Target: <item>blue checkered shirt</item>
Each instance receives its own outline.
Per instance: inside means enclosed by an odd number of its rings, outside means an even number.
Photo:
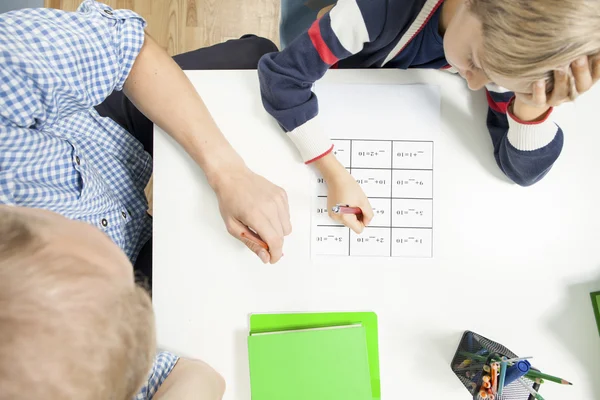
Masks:
[[[151,400],[158,389],[167,377],[179,359],[178,357],[168,352],[162,352],[156,355],[153,367],[149,374],[147,379],[142,388],[134,398],[133,400]]]
[[[115,90],[121,90],[144,41],[145,21],[138,15],[128,10],[115,10],[91,0],[85,0],[76,13],[47,9],[32,9],[0,14],[0,204],[4,204],[48,209],[70,218],[85,221],[103,230],[134,261],[141,248],[151,236],[151,221],[146,212],[148,203],[143,192],[151,174],[152,160],[139,141],[110,119],[100,117],[93,107],[99,104]]]

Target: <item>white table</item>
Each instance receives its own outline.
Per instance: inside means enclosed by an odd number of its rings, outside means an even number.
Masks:
[[[435,71],[372,70],[368,71],[330,71],[325,82],[364,83],[430,83],[442,86],[442,130],[436,140],[435,222],[434,259],[351,259],[347,264],[311,263],[309,247],[313,171],[301,163],[295,148],[261,106],[256,71],[222,71],[188,72],[190,77],[226,136],[252,169],[288,191],[294,233],[286,240],[282,262],[264,266],[256,257],[228,235],[218,212],[217,202],[200,169],[170,137],[158,130],[155,136],[154,203],[154,300],[160,345],[181,354],[206,360],[225,376],[228,386],[225,399],[250,399],[247,353],[248,314],[259,312],[373,310],[379,315],[380,361],[383,399],[469,399],[469,395],[449,367],[463,330],[471,330],[498,341],[520,355],[533,355],[534,366],[574,382],[574,387],[546,383],[541,393],[548,399],[599,399],[600,343],[588,293],[600,289],[600,252],[598,248],[600,217],[598,179],[600,168],[600,131],[597,119],[600,91],[598,87],[578,100],[577,104],[557,108],[556,116],[567,133],[563,153],[550,174],[534,187],[522,188],[508,182],[496,166],[485,125],[486,105],[484,93],[469,93],[460,78]],[[500,305],[511,311],[495,312]]]

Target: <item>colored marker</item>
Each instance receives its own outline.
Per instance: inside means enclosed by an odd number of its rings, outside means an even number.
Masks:
[[[531,370],[525,375],[529,378],[533,378],[531,379],[534,380],[538,378],[557,383],[565,385],[574,385],[568,381],[565,380],[557,377],[545,374],[538,371],[532,370]]]
[[[523,379],[524,378],[519,378],[518,381],[523,387],[527,389],[532,396],[534,396],[535,399],[540,400],[545,400],[541,395],[527,384]]]
[[[358,207],[351,207],[348,205],[341,205],[337,205],[332,207],[332,209],[333,213],[338,214],[349,214],[358,215],[362,214],[362,210]]]
[[[531,366],[528,361],[520,361],[515,364],[507,368],[505,380],[505,386],[507,386],[519,378],[523,377],[525,375],[530,372]]]
[[[503,390],[505,383],[506,372],[508,367],[507,363],[507,359],[506,357],[502,357],[502,359],[500,367],[500,375],[498,391],[498,397],[502,397]]]

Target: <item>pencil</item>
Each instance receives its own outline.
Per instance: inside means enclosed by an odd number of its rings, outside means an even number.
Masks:
[[[358,207],[351,207],[347,205],[341,205],[337,205],[332,207],[332,211],[336,214],[349,214],[358,215],[362,214],[362,210]]]
[[[492,364],[491,380],[492,382],[492,391],[493,393],[497,393],[498,385],[498,365],[499,364],[496,363]]]
[[[502,361],[500,367],[500,374],[498,390],[497,395],[498,393],[498,397],[501,397],[503,392],[505,382],[506,372],[508,368],[507,361],[506,357],[502,357]]]
[[[518,381],[523,387],[527,389],[532,396],[534,396],[535,399],[540,400],[545,400],[539,393],[532,388],[521,378],[519,378]]]
[[[242,232],[241,235],[241,237],[246,239],[258,245],[264,249],[268,251],[269,251],[269,246],[263,241],[257,237],[248,235],[244,232]]]
[[[535,391],[539,391],[540,387],[540,383],[536,380],[536,381],[533,386],[533,388]],[[534,398],[533,394],[530,394],[528,400],[535,400],[535,396]]]
[[[534,380],[538,378],[564,385],[574,385],[568,381],[565,380],[557,377],[545,374],[535,370],[531,369],[525,376]]]

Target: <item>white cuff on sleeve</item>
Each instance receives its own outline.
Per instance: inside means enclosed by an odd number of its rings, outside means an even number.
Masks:
[[[526,123],[518,120],[509,110],[507,116],[509,124],[508,140],[516,149],[524,151],[532,151],[537,150],[546,146],[553,141],[558,131],[558,126],[548,117],[553,110],[549,110],[544,120],[537,122]]]
[[[315,116],[314,118],[306,122],[292,131],[287,133],[300,152],[303,161],[307,164],[321,157],[330,152],[333,146],[332,142],[325,133],[319,121],[318,116]]]

